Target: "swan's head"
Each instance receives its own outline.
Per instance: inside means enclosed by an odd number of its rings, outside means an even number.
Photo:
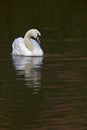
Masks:
[[[40,42],[41,33],[36,29],[30,29],[25,35],[25,36],[29,36],[28,37],[33,39],[37,41],[39,44]]]

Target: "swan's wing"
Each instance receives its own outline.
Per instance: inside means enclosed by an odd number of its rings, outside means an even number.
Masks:
[[[26,47],[24,43],[24,39],[22,37],[18,37],[20,38],[15,39],[12,45],[12,54],[16,55],[20,55],[31,56],[31,51],[29,51]]]
[[[33,40],[35,39],[30,39],[32,44],[35,46],[35,47],[32,53],[33,53],[33,56],[43,56],[44,52],[43,54],[43,51],[40,46],[37,42],[38,41]]]
[[[20,44],[22,44],[23,46],[24,39],[20,37],[20,38],[15,39],[12,44],[12,54],[18,54],[19,56],[20,52]]]

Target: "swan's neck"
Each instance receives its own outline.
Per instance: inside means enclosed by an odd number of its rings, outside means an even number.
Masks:
[[[34,49],[34,45],[31,43],[30,36],[26,34],[24,37],[24,41],[25,45],[27,48],[28,49],[31,51],[35,50]]]

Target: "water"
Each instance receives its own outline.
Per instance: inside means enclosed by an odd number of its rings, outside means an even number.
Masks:
[[[51,0],[46,0],[42,1],[38,0],[34,3],[27,0],[24,1],[4,0],[0,2],[0,18],[1,16],[0,25],[0,130],[62,130],[86,130],[87,128],[87,74],[87,37],[86,39],[87,31],[87,11],[86,7],[87,3],[86,1],[74,1],[56,0],[52,2]],[[28,29],[33,27],[38,28],[42,34],[41,43],[43,49],[45,54],[44,57],[34,57],[12,56],[11,53],[11,45],[15,37],[23,36]]]

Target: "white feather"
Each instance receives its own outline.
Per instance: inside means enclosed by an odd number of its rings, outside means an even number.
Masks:
[[[36,42],[33,38],[32,40],[29,36],[30,43],[33,47],[35,49],[31,50],[28,50],[30,49],[26,47],[24,38],[20,37],[16,39],[15,39],[12,44],[12,54],[14,55],[18,55],[31,56],[43,56],[43,52],[40,46],[37,42],[37,40]],[[29,31],[29,34],[35,35],[36,37],[36,34],[38,31],[34,29],[29,30],[25,35],[28,34]]]

